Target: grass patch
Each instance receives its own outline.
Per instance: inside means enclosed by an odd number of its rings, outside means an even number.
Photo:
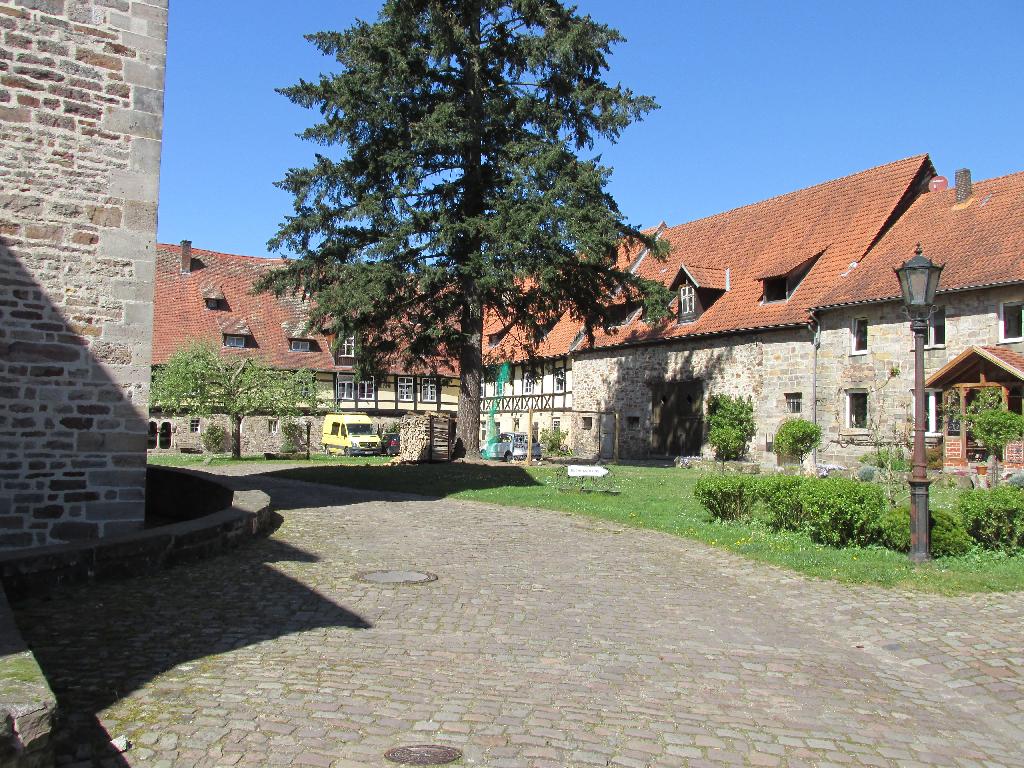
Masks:
[[[614,466],[608,479],[588,482],[590,487],[618,489],[619,495],[571,492],[564,467],[466,464],[385,466],[359,459],[331,460],[332,466],[321,460],[312,466],[285,469],[275,474],[294,479],[362,489],[415,493],[438,498],[456,498],[579,514],[695,539],[744,556],[812,576],[848,583],[869,584],[947,594],[1024,589],[1024,557],[985,552],[913,566],[905,555],[878,547],[834,549],[814,543],[803,533],[774,532],[756,522],[714,522],[693,497],[693,487],[701,473],[688,470],[632,466]],[[943,488],[932,506],[950,506],[955,495]]]

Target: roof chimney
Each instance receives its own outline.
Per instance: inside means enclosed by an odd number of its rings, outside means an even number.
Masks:
[[[191,246],[192,244],[190,240],[181,240],[181,272],[188,275],[191,271],[192,259]]]
[[[956,170],[955,175],[956,203],[964,203],[972,196],[972,187],[971,172],[969,168],[963,168]]]

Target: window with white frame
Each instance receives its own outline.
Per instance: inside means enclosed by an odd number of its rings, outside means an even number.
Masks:
[[[339,401],[349,401],[354,400],[355,388],[354,378],[351,376],[346,376],[342,377],[338,377],[336,387],[336,399]]]
[[[867,318],[857,318],[853,320],[851,327],[851,354],[866,354],[868,351],[868,345],[869,323]]]
[[[553,384],[554,392],[559,393],[565,392],[566,388],[566,370],[563,368],[559,368],[554,371],[553,378]]]
[[[412,402],[414,394],[414,381],[413,377],[398,377],[398,400],[401,402]]]
[[[236,348],[244,348],[246,345],[246,337],[242,335],[225,335],[223,344],[225,347]]]
[[[999,340],[1003,342],[1024,340],[1024,301],[1000,304],[1000,315]]]
[[[679,320],[692,319],[696,313],[696,289],[691,283],[685,282],[679,287]]]
[[[552,431],[557,432],[561,432],[561,419],[558,417],[553,417],[551,421],[551,427]]]
[[[374,400],[376,391],[375,384],[375,380],[372,376],[370,379],[358,381],[358,400]]]
[[[340,352],[340,356],[345,357],[351,357],[355,356],[355,339],[354,335],[349,337],[345,338],[342,344]]]
[[[794,393],[785,393],[786,407],[788,412],[794,414],[802,414],[802,393],[796,392]]]
[[[535,390],[535,385],[536,381],[534,373],[531,371],[526,371],[523,375],[523,394],[533,394]]]
[[[267,425],[268,433],[272,435],[278,434],[280,426],[279,419],[268,419]]]
[[[866,390],[848,390],[846,394],[847,415],[846,424],[849,429],[867,429],[869,412],[868,409],[868,394]]]
[[[926,390],[926,416],[927,426],[926,430],[929,435],[936,435],[941,434],[943,430],[943,411],[942,390]]]
[[[189,429],[190,433],[196,434],[200,433],[200,418],[191,418],[189,424]]]
[[[307,352],[311,351],[311,344],[309,340],[291,339],[290,342],[290,351],[295,352]]]
[[[421,380],[420,389],[420,398],[422,402],[429,403],[433,403],[437,402],[437,381],[432,378],[425,378]]]
[[[944,347],[946,342],[946,334],[945,311],[944,307],[935,307],[929,319],[927,335],[927,347]]]

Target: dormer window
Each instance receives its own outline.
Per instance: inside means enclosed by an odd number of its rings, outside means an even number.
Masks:
[[[804,258],[795,263],[797,257],[782,260],[776,267],[774,271],[764,274],[759,278],[762,282],[763,291],[762,296],[762,303],[770,303],[787,301],[797,289],[802,281],[826,249],[822,249],[809,258]]]
[[[697,312],[697,300],[696,289],[690,282],[685,282],[679,288],[679,300],[678,317],[681,322],[695,319]]]
[[[312,347],[310,340],[298,339],[291,339],[290,341],[289,348],[291,352],[310,352]]]
[[[219,310],[224,308],[224,302],[222,299],[211,297],[207,297],[204,301],[207,309],[215,310]]]
[[[788,286],[786,277],[777,277],[763,280],[763,299],[764,303],[778,302],[787,301],[791,293]]]
[[[246,337],[242,335],[225,334],[223,343],[224,347],[235,348],[246,348]]]
[[[714,267],[695,266],[682,264],[670,287],[676,291],[676,307],[677,323],[693,323],[722,296],[731,289],[731,270]]]

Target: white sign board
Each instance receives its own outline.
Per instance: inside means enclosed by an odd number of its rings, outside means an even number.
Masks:
[[[603,477],[609,474],[609,470],[601,466],[579,465],[569,465],[567,469],[569,477]]]

